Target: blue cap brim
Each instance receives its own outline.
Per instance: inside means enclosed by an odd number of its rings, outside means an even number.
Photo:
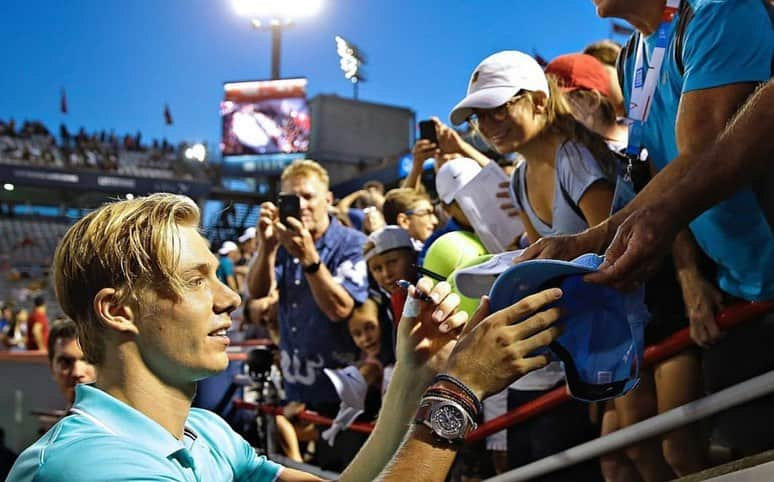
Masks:
[[[572,261],[565,261],[546,259],[531,260],[519,263],[508,269],[498,276],[489,293],[491,311],[494,312],[509,306],[523,298],[537,292],[547,283],[552,280],[572,275],[594,272],[604,259],[600,256],[592,254],[585,254]]]

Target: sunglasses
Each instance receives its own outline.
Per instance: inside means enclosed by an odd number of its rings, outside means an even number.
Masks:
[[[403,213],[407,215],[407,216],[411,216],[413,215],[421,217],[427,216],[435,213],[434,212],[433,210],[429,208],[425,208],[427,209],[409,210],[408,210]]]
[[[497,107],[489,109],[473,109],[473,114],[468,118],[468,122],[472,124],[477,124],[482,120],[489,118],[494,121],[501,122],[507,118],[509,114],[509,108],[520,100],[526,96],[527,92],[522,90],[517,93],[505,103]]]

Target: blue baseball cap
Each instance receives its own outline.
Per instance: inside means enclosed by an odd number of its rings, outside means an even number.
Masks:
[[[644,347],[644,327],[650,317],[644,303],[644,288],[627,294],[606,286],[583,282],[583,275],[597,270],[604,258],[594,254],[585,254],[571,261],[547,260],[531,260],[516,264],[503,271],[496,279],[489,290],[491,312],[502,309],[529,295],[550,287],[561,287],[564,296],[554,305],[562,309],[563,315],[560,321],[564,326],[564,331],[560,338],[548,346],[551,353],[563,362],[570,394],[577,399],[585,401],[599,401],[621,396],[637,386]]]

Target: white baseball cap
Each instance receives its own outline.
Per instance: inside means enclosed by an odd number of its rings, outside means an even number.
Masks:
[[[225,241],[221,246],[221,248],[217,251],[221,255],[226,255],[233,251],[234,251],[238,250],[238,246],[232,241]]]
[[[256,237],[256,228],[254,227],[248,227],[238,239],[239,243],[243,243]]]
[[[457,192],[470,182],[481,170],[480,165],[475,161],[468,158],[462,157],[450,160],[443,164],[436,174],[436,178],[435,183],[438,196],[445,204],[451,204]]]
[[[368,240],[374,244],[374,248],[364,255],[365,260],[367,261],[376,256],[394,249],[407,248],[413,249],[413,244],[410,236],[407,231],[400,227],[395,225],[388,225],[381,229],[374,232],[369,235]]]
[[[544,71],[534,58],[522,52],[516,51],[501,51],[486,58],[476,67],[470,79],[466,97],[453,108],[450,114],[451,124],[458,125],[466,121],[472,114],[474,108],[489,109],[498,107],[504,104],[517,93],[522,90],[543,92],[549,96],[549,87]]]

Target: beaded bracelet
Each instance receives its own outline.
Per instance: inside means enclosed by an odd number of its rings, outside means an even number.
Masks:
[[[423,399],[427,397],[438,397],[456,402],[464,408],[471,420],[476,421],[480,420],[480,414],[477,414],[475,406],[469,397],[458,391],[444,387],[438,386],[432,386],[426,390],[423,395]]]
[[[454,385],[464,392],[471,400],[475,406],[477,414],[483,414],[484,409],[482,403],[474,393],[462,382],[456,378],[448,374],[437,374],[430,385],[432,385],[439,381],[446,381]]]

